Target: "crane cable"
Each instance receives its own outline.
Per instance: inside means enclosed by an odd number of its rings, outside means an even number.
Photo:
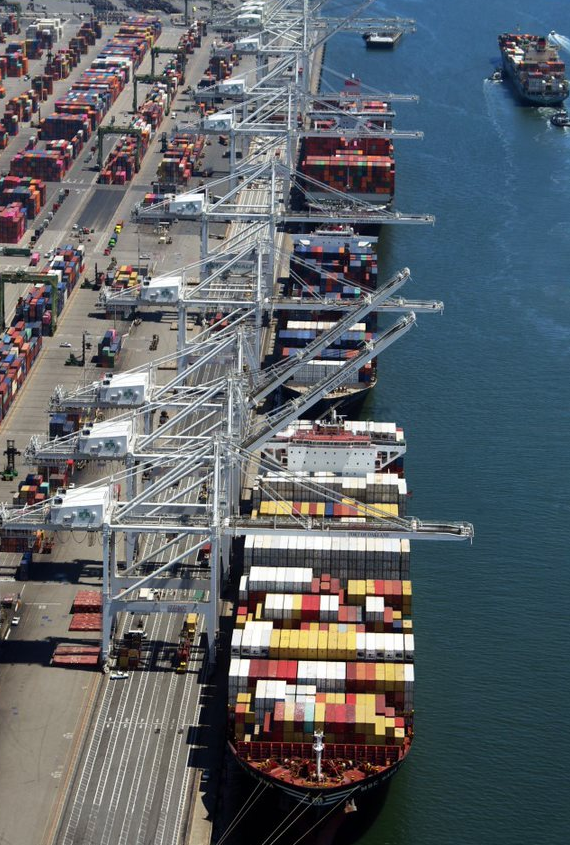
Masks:
[[[217,843],[217,845],[221,845],[249,811],[268,787],[269,783],[262,784],[260,781],[243,806],[238,812],[232,821],[226,829]],[[261,786],[263,786],[261,791],[253,801],[254,797]]]
[[[339,808],[343,801],[347,801],[352,794],[358,790],[358,786],[350,792],[346,798],[341,798],[337,803],[332,806],[328,812],[321,818],[316,821],[309,829],[302,833],[300,837],[293,842],[293,845],[299,845],[299,842],[302,842],[305,837],[326,819],[330,816],[330,814]]]
[[[292,844],[295,845],[299,845],[300,842],[319,825],[330,815],[338,808],[343,801],[346,802],[351,795],[359,789],[356,786],[347,796],[342,798],[335,804],[332,807],[325,815],[320,818]]]
[[[319,799],[318,793],[313,800],[307,804],[295,818],[278,834],[277,832],[285,823],[293,813],[297,810],[300,805],[296,805],[290,813],[286,817],[264,841],[261,845],[275,845],[276,842],[281,839],[286,832],[296,823],[307,810],[311,809]]]

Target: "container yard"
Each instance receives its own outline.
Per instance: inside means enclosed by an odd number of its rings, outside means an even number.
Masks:
[[[268,2],[176,28],[164,14],[122,14],[110,24],[51,17],[26,25],[24,42],[11,32],[5,43],[7,100],[0,184],[0,266],[5,326],[1,365],[2,432],[7,441],[0,547],[2,573],[12,571],[21,604],[6,609],[8,664],[1,692],[17,690],[22,724],[37,719],[37,686],[53,719],[37,768],[37,802],[23,814],[18,790],[0,768],[0,799],[13,802],[21,827],[5,829],[14,845],[35,841],[63,845],[89,832],[92,840],[200,845],[222,838],[230,820],[223,790],[241,769],[294,808],[341,810],[390,778],[404,762],[413,744],[414,640],[410,548],[411,539],[468,539],[473,533],[469,523],[422,522],[408,516],[408,490],[403,475],[404,433],[397,423],[317,416],[317,409],[365,393],[376,381],[376,355],[415,325],[415,312],[438,313],[442,304],[391,298],[410,275],[406,268],[386,283],[376,231],[380,222],[433,222],[429,216],[386,211],[394,196],[394,145],[390,137],[360,138],[350,127],[337,138],[303,136],[322,119],[308,100],[291,128],[291,77],[317,89],[324,50],[316,50],[310,67],[299,67],[299,56],[273,57],[259,68],[250,39],[266,37],[263,26],[284,12]],[[355,208],[305,218],[275,163],[284,162],[291,131],[290,161],[300,161],[307,185],[304,207],[328,187],[354,197]],[[392,108],[376,96],[362,106],[372,126],[386,128]],[[42,643],[36,664],[18,659],[32,639]],[[0,734],[0,755],[11,771],[21,768]],[[271,69],[271,92],[248,89]],[[13,88],[24,75],[32,76],[29,94]],[[255,129],[237,130],[250,117]]]

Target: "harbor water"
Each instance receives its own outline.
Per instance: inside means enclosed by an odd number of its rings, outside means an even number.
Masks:
[[[348,817],[335,841],[363,845],[557,845],[567,842],[570,823],[567,778],[570,678],[567,667],[570,573],[568,544],[570,475],[569,415],[570,397],[570,130],[554,128],[548,120],[553,110],[520,106],[507,84],[485,81],[500,61],[496,35],[509,30],[547,34],[551,29],[570,36],[570,9],[564,0],[538,4],[533,0],[402,0],[396,5],[376,2],[365,14],[415,17],[417,32],[406,36],[394,51],[366,51],[360,33],[336,35],[326,52],[323,91],[337,88],[350,73],[377,91],[419,94],[420,104],[395,103],[397,128],[423,129],[426,139],[396,141],[396,207],[403,212],[434,213],[436,227],[392,226],[381,230],[381,279],[408,265],[413,277],[402,296],[445,301],[444,317],[418,313],[418,328],[379,357],[379,383],[361,411],[366,417],[400,422],[407,436],[406,476],[412,492],[408,513],[421,518],[472,521],[476,530],[475,544],[415,542],[412,560],[416,646],[415,739],[411,757],[392,783],[384,805],[374,821],[358,813]],[[250,820],[241,827],[239,842],[254,842],[256,825]],[[358,5],[352,0],[329,7],[339,15]]]

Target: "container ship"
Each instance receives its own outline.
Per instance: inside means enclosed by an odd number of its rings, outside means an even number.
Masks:
[[[378,516],[397,518],[405,515],[407,496],[402,460],[405,444],[403,431],[392,423],[341,421],[333,416],[329,422],[296,421],[267,445],[264,456],[268,470],[257,477],[252,492],[252,520],[268,523],[272,515],[309,515],[322,524],[332,519],[349,522],[353,531],[362,528],[362,536],[314,538],[301,531],[296,536],[280,537],[268,531],[246,538],[236,624],[232,639],[229,676],[230,746],[240,765],[256,778],[279,787],[290,799],[323,807],[338,806],[379,787],[395,774],[410,750],[413,737],[414,636],[412,624],[409,540],[366,536],[366,523]]]
[[[378,275],[377,256],[377,238],[356,235],[351,229],[333,231],[322,229],[311,235],[293,236],[293,248],[290,260],[290,271],[285,290],[285,295],[305,304],[314,301],[315,311],[288,311],[282,316],[277,330],[276,345],[277,355],[283,359],[296,356],[304,347],[333,326],[338,319],[338,312],[325,310],[327,305],[341,301],[351,304],[363,293],[376,288]],[[370,341],[376,327],[376,315],[369,315],[364,322],[354,324],[337,342],[297,371],[285,385],[285,392],[296,396],[305,392],[321,379],[330,374],[349,358],[357,355],[362,344]],[[332,402],[341,402],[344,408],[363,399],[377,381],[376,358],[356,372],[353,379],[325,397],[317,412]]]
[[[505,73],[512,82],[519,97],[525,103],[538,106],[559,106],[570,94],[569,83],[565,76],[565,63],[561,61],[556,47],[550,44],[546,36],[506,33],[499,36],[499,44]]]

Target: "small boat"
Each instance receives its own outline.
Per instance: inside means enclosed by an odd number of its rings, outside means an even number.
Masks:
[[[488,78],[488,80],[495,83],[499,83],[503,81],[503,72],[501,68],[497,68]]]
[[[551,124],[558,127],[565,127],[570,126],[570,117],[568,113],[565,109],[562,109],[553,114],[550,119]]]
[[[387,30],[364,33],[362,37],[365,41],[367,49],[391,49],[400,41],[403,35],[403,30]]]

